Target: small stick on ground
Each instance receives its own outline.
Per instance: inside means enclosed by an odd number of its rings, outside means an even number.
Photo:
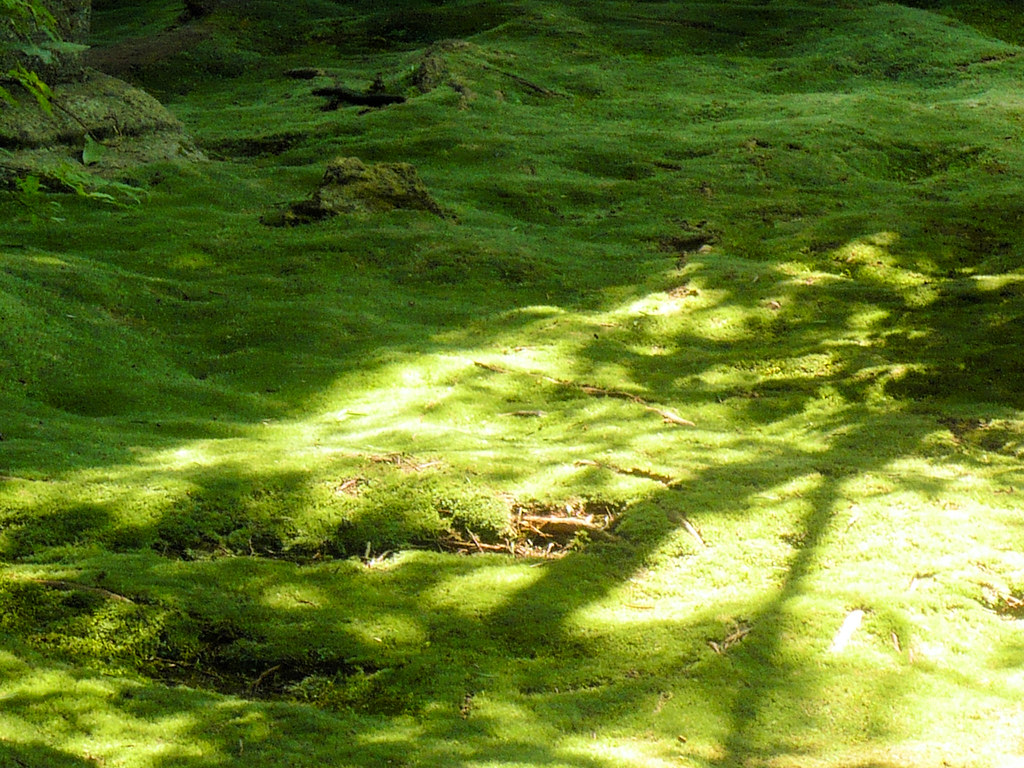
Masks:
[[[270,675],[280,669],[282,665],[278,664],[271,667],[260,674],[251,686],[251,691],[256,691],[264,680]]]
[[[476,366],[492,372],[509,375],[518,374],[527,376],[563,387],[575,390],[594,397],[606,397],[627,400],[642,406],[647,410],[657,414],[667,423],[675,424],[681,426],[697,426],[694,422],[688,420],[669,410],[658,408],[638,395],[621,390],[612,389],[560,379],[545,375],[526,371],[516,371],[493,364],[477,361],[473,361]]]
[[[484,550],[478,537],[471,531],[467,530],[468,534],[479,552],[483,552]]]
[[[678,512],[668,512],[668,516],[671,521],[679,524],[693,537],[702,548],[707,548],[708,546],[695,525],[684,515]]]
[[[698,543],[703,548],[707,548],[707,545],[699,532],[696,528],[687,518],[683,517],[681,523],[683,527]]]
[[[130,603],[134,603],[134,601],[125,596],[103,588],[81,584],[76,582],[61,580],[29,578],[24,580],[43,586],[55,589],[71,591],[82,591],[101,595],[110,599]]]
[[[676,424],[682,426],[696,426],[695,422],[683,418],[671,411],[658,409],[647,405],[647,410],[651,411],[660,415],[664,422]]]
[[[613,464],[605,463],[587,459],[582,459],[574,461],[574,466],[590,466],[610,471],[619,474],[644,478],[652,480],[666,486],[670,487],[675,484],[675,480],[670,476],[657,473],[653,471],[635,467],[624,468]]]
[[[567,94],[555,91],[540,85],[518,75],[497,68],[486,64],[479,65],[486,70],[503,76],[510,79],[519,85],[536,94],[547,97],[566,98]]]

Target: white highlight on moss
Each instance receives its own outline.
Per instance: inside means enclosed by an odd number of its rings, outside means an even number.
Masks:
[[[845,649],[856,630],[858,629],[862,621],[864,614],[863,610],[858,609],[848,613],[843,623],[833,639],[829,650],[833,653],[840,653]]]

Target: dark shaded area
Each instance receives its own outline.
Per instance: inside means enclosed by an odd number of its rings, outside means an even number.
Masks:
[[[335,111],[343,104],[360,106],[381,107],[396,104],[405,103],[406,99],[404,96],[384,93],[372,93],[360,92],[341,86],[327,86],[312,90],[312,95],[327,98],[327,104],[323,107],[323,111]]]
[[[1015,0],[903,0],[902,5],[936,11],[950,16],[974,27],[996,38],[1019,45],[1024,43],[1024,31],[1019,22],[1020,9]]]
[[[79,758],[59,750],[52,749],[42,744],[11,744],[4,740],[0,745],[0,768],[69,768],[91,768],[96,763]]]
[[[473,2],[439,3],[401,2],[389,3],[385,8],[375,3],[360,4],[361,15],[357,20],[340,19],[334,22],[328,22],[315,34],[318,41],[334,45],[343,52],[407,50],[425,46],[440,40],[469,37],[495,28],[518,15],[515,3]]]

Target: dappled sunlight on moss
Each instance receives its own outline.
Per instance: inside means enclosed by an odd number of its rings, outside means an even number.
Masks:
[[[88,675],[38,664],[36,658],[31,664],[22,661],[17,683],[4,685],[4,713],[0,718],[5,750],[13,747],[28,759],[44,759],[47,765],[87,765],[99,761],[120,759],[129,749],[139,764],[158,764],[166,760],[211,758],[220,751],[219,739],[208,739],[199,735],[200,714],[182,709],[170,715],[164,710],[134,713],[134,697],[141,693],[140,705],[149,696],[135,683]],[[54,757],[46,759],[44,747],[55,751]],[[72,755],[83,755],[82,763],[72,761]],[[251,726],[238,729],[247,737]],[[194,694],[180,698],[198,698]]]
[[[137,76],[162,88],[213,160],[190,168],[164,164],[129,172],[151,195],[136,211],[99,211],[62,199],[63,226],[35,220],[11,198],[0,253],[0,401],[9,417],[0,427],[0,553],[3,557],[0,757],[21,764],[463,766],[930,766],[940,762],[1002,768],[1020,743],[1019,559],[1022,434],[1019,142],[1019,49],[931,12],[869,1],[808,7],[675,3],[404,3],[392,10],[323,1],[289,5],[228,2],[162,37],[164,43],[207,29],[201,50],[175,49],[163,63],[139,55]],[[258,217],[313,188],[329,157],[412,163],[455,221],[414,212],[345,216],[299,228],[266,229]],[[353,88],[380,77],[407,101],[380,110],[319,112],[313,84],[280,76],[296,65]],[[172,14],[167,2],[128,21],[126,2],[97,7],[107,43]],[[529,513],[578,526],[557,543],[540,522],[511,523]],[[857,610],[860,623],[837,651],[836,632]],[[419,39],[433,29],[472,40]],[[429,61],[437,82],[416,77]]]
[[[502,566],[497,563],[490,563],[487,567],[476,569],[439,583],[423,593],[423,597],[432,606],[469,618],[481,619],[488,612],[499,608],[508,602],[511,594],[531,587],[542,575],[539,570],[525,571],[517,565]]]

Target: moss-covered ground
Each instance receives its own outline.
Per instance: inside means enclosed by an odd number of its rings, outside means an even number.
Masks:
[[[141,167],[125,180],[146,190],[143,202],[118,209],[79,198],[6,194],[0,212],[0,766],[373,766],[1005,768],[1024,765],[1024,324],[1024,16],[1015,2],[576,2],[223,2],[213,14],[177,27],[178,3],[95,0],[96,56],[164,101],[185,123],[209,161]],[[449,218],[416,211],[341,216],[301,227],[268,227],[260,220],[310,194],[333,156],[413,164]],[[542,534],[517,551],[509,525],[522,510],[617,521],[545,556]],[[324,111],[311,90],[332,80],[284,78],[291,67],[315,67],[359,91],[378,76],[407,102],[382,109]]]

